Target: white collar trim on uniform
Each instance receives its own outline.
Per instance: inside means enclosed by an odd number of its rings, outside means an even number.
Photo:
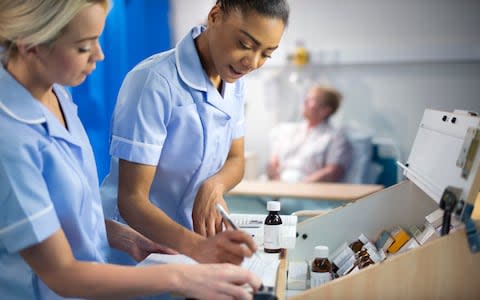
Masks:
[[[196,26],[177,44],[175,54],[179,75],[186,84],[195,89],[203,91],[207,91],[207,79],[200,61],[199,55],[195,46],[194,39],[205,30],[205,26]]]
[[[7,106],[3,104],[3,103],[0,98],[0,109],[2,110],[8,115],[12,118],[18,121],[29,124],[38,124],[45,123],[47,118],[43,117],[36,119],[25,119],[18,116],[10,110],[9,110]]]
[[[29,124],[37,124],[46,122],[46,118],[41,108],[41,104],[31,95],[29,91],[7,72],[5,68],[0,64],[0,89],[2,92],[0,100],[0,109],[12,118],[18,121]]]

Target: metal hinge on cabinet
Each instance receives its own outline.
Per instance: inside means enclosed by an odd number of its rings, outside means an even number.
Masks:
[[[479,233],[475,221],[471,217],[474,207],[471,203],[466,203],[461,199],[462,189],[450,186],[448,186],[444,191],[439,204],[440,208],[444,210],[441,233],[442,236],[448,234],[450,230],[450,221],[453,213],[454,214],[461,217],[461,221],[465,224],[465,231],[470,250],[471,252],[475,253],[480,251],[480,231]]]
[[[480,129],[476,128],[470,127],[467,131],[459,156],[455,164],[462,169],[462,177],[466,179],[470,173],[474,160],[476,152],[479,146],[480,138]]]

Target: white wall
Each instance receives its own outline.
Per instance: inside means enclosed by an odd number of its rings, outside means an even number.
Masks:
[[[262,166],[266,162],[268,147],[265,138],[270,128],[277,122],[298,119],[300,103],[308,85],[316,81],[331,83],[344,94],[343,106],[334,121],[340,124],[353,124],[357,127],[372,131],[376,137],[386,137],[394,139],[398,144],[404,160],[408,154],[424,109],[429,108],[450,111],[456,108],[480,112],[480,1],[474,0],[399,0],[291,0],[291,19],[280,48],[274,54],[274,58],[261,69],[247,77],[247,117],[246,140],[247,150],[257,152]],[[174,0],[172,22],[175,27],[174,39],[178,40],[196,20],[203,20],[214,1],[203,1]],[[302,40],[312,54],[312,64],[300,72],[300,80],[294,84],[288,80],[295,68],[287,66],[286,55],[294,49],[297,40]]]
[[[170,22],[171,27],[173,32],[172,33],[173,42],[174,46],[194,25],[205,23],[209,11],[216,1],[214,0],[170,0],[171,11]]]

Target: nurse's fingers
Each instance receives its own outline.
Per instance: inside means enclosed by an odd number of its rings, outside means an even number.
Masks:
[[[236,264],[240,264],[244,257],[250,257],[256,250],[256,246],[253,240],[249,235],[242,231],[236,231],[228,230],[216,236],[217,259],[221,262],[228,262]]]
[[[194,231],[202,236],[206,237],[207,236],[207,232],[205,224],[205,219],[200,217],[201,218],[193,218],[193,225]]]
[[[207,237],[210,237],[216,235],[216,215],[212,215],[211,217],[206,220],[206,223]]]
[[[194,297],[197,299],[223,299],[252,300],[251,290],[256,291],[260,288],[261,280],[251,272],[241,267],[230,264],[198,264],[196,265],[179,265],[176,267],[180,269],[180,280],[181,284],[179,294],[189,297]]]
[[[243,262],[244,258],[244,256],[242,255],[237,255],[233,253],[222,250],[223,251],[219,251],[217,255],[217,261],[219,262],[226,263],[230,263],[235,265],[239,265]]]
[[[217,217],[215,223],[215,229],[216,233],[219,233],[223,231],[223,224],[225,224],[225,228],[228,228],[228,225],[226,221],[220,216],[221,217]]]

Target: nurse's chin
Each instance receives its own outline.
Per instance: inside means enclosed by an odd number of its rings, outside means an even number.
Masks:
[[[244,76],[244,74],[243,74],[240,76],[229,76],[228,74],[225,76],[221,76],[222,80],[228,83],[233,83],[235,82]]]
[[[237,81],[238,79],[239,78],[235,79],[224,77],[223,77],[222,80],[227,83],[233,83]]]
[[[60,83],[62,85],[74,87],[79,85],[83,83],[87,77],[88,75],[82,73],[82,74],[77,77],[77,78],[65,81]]]

